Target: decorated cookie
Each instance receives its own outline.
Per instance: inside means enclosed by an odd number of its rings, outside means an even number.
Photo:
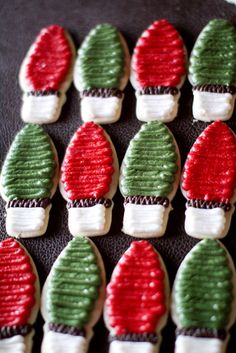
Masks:
[[[216,121],[207,127],[198,138],[192,147],[188,155],[184,166],[182,178],[182,190],[184,195],[187,199],[187,206],[185,222],[185,231],[191,236],[198,238],[223,238],[228,232],[232,215],[234,211],[236,180],[236,138],[233,132],[227,125],[220,121]]]
[[[86,353],[88,349],[88,345],[93,333],[92,328],[98,320],[102,312],[103,304],[105,293],[105,273],[103,263],[99,253],[95,246],[90,240],[80,237],[76,237],[70,242],[59,256],[51,270],[44,286],[42,294],[42,313],[43,317],[46,322],[44,328],[44,337],[42,345],[42,353],[53,353],[57,352],[64,353],[73,352]]]
[[[91,30],[83,42],[78,52],[78,56],[76,61],[74,73],[74,83],[80,94],[81,102],[81,115],[83,122],[92,121],[103,124],[112,123],[118,120],[121,114],[122,102],[124,96],[123,91],[127,83],[129,76],[129,53],[126,42],[123,37],[113,25],[104,23],[106,24],[100,24]]]
[[[74,46],[72,40],[67,32],[61,27],[57,25],[52,25],[42,29],[33,44],[30,48],[23,62],[20,70],[19,79],[21,88],[24,93],[23,98],[23,103],[21,112],[21,116],[24,121],[41,124],[53,123],[58,119],[61,112],[62,107],[66,100],[66,92],[70,85],[72,80],[72,74],[75,52]]]
[[[178,109],[178,102],[180,95],[180,89],[185,79],[186,73],[186,66],[187,56],[183,41],[176,29],[165,19],[156,21],[143,32],[134,49],[131,64],[131,82],[136,91],[136,96],[137,100],[136,111],[137,118],[142,121],[149,121],[158,120],[164,122],[172,121],[176,117]]]
[[[229,337],[228,331],[235,319],[235,271],[234,266],[229,254],[220,242],[212,239],[206,239],[199,242],[188,254],[183,261],[177,273],[173,288],[172,297],[172,317],[177,326],[176,335],[175,353],[196,353],[200,352],[215,353],[224,353]]]
[[[169,214],[172,208],[171,202],[178,188],[180,169],[180,161],[178,148],[174,138],[166,126],[162,122],[154,121],[143,125],[140,130],[131,141],[121,166],[120,183],[120,190],[124,198],[124,207],[125,209],[123,223],[123,230],[126,234],[137,237],[142,237],[146,238],[162,236],[165,232]]]
[[[50,138],[42,128],[41,126],[32,124],[27,124],[16,136],[7,155],[1,171],[0,184],[1,195],[6,202],[6,228],[8,235],[15,237],[33,237],[42,235],[46,232],[51,206],[51,198],[56,190],[58,179],[58,170],[57,152]]]
[[[0,263],[1,267],[0,276],[0,352],[5,353],[30,353],[32,346],[32,340],[34,333],[33,325],[37,317],[39,305],[39,284],[37,272],[31,257],[20,243],[10,238],[0,242]]]
[[[236,54],[236,28],[228,21],[224,19],[214,19],[209,22],[200,34],[195,44],[190,57],[189,75],[189,79],[193,87],[193,93],[194,97],[193,104],[193,114],[194,118],[202,121],[227,120],[230,118],[233,112],[236,94],[236,62],[235,58]]]
[[[104,235],[109,231],[111,223],[113,203],[112,198],[116,192],[118,181],[118,173],[119,167],[115,150],[110,139],[103,129],[98,125],[92,122],[86,122],[75,133],[68,147],[62,164],[61,171],[60,189],[63,197],[67,200],[69,230],[73,236],[81,235],[90,236]]]
[[[148,241],[143,240],[133,242],[129,248],[120,259],[112,275],[111,280],[107,288],[107,295],[105,303],[104,317],[106,325],[110,332],[110,353],[157,353],[161,340],[161,330],[165,326],[168,315],[169,287],[168,276],[166,272],[165,267],[160,256]]]

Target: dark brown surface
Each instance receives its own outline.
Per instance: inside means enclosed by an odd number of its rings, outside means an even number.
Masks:
[[[0,48],[0,129],[1,133],[0,144],[0,155],[2,163],[15,134],[24,125],[20,118],[21,92],[18,83],[18,74],[21,63],[30,45],[41,28],[50,24],[57,23],[68,29],[72,36],[77,47],[91,28],[100,22],[109,22],[117,26],[127,40],[131,52],[138,37],[147,26],[156,19],[165,18],[172,22],[180,32],[186,44],[189,53],[198,34],[204,25],[212,18],[219,17],[230,19],[236,26],[236,6],[227,3],[223,0],[136,0],[94,0],[34,1],[16,0],[6,1],[0,0],[0,27],[1,31]],[[37,267],[42,285],[53,263],[60,252],[71,238],[67,226],[67,215],[66,204],[58,190],[52,201],[53,205],[47,232],[45,236],[35,239],[22,241],[32,256]],[[179,190],[173,202],[174,211],[170,215],[169,223],[164,237],[160,239],[151,241],[162,256],[166,264],[170,279],[172,285],[177,268],[184,256],[197,241],[185,234],[183,226],[184,222],[185,201]],[[103,258],[109,280],[113,267],[133,239],[121,233],[123,210],[121,195],[118,191],[114,199],[113,223],[109,235],[93,239],[97,246]],[[182,90],[179,113],[175,121],[168,125],[175,137],[179,146],[183,163],[193,142],[206,125],[201,122],[193,122],[191,110],[192,96],[190,84],[186,82]],[[70,137],[81,123],[78,94],[73,85],[67,93],[67,101],[63,108],[62,114],[58,122],[45,127],[55,143],[61,162]],[[110,135],[116,148],[119,160],[121,162],[129,141],[138,130],[141,123],[135,118],[135,98],[133,89],[130,84],[126,87],[121,120],[115,124],[106,126],[106,130]],[[90,347],[89,353],[106,353],[108,348],[107,339],[107,332],[101,319],[95,328],[95,334]],[[171,353],[174,349],[174,326],[170,319],[163,333],[163,340],[160,353]],[[236,217],[234,214],[229,234],[223,241],[236,261],[236,243],[235,239]],[[42,320],[40,316],[37,321],[35,341],[33,353],[39,352],[42,335]],[[4,203],[0,201],[1,239],[6,238],[4,212]],[[232,330],[232,335],[227,353],[235,352],[236,340],[236,326]],[[229,124],[236,133],[235,113]]]

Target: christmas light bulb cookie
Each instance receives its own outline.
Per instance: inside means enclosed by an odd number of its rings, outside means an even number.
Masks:
[[[236,94],[236,62],[234,58],[236,54],[236,28],[228,21],[224,19],[213,19],[204,28],[200,34],[195,44],[190,57],[189,75],[189,79],[193,87],[193,114],[194,118],[202,121],[227,120],[231,117],[233,112]]]
[[[30,353],[32,348],[32,341],[34,333],[33,325],[37,317],[39,306],[39,297],[40,295],[39,282],[36,268],[30,256],[21,244],[12,238],[0,241],[0,264],[1,264],[0,279],[0,352],[9,353]]]
[[[165,326],[168,315],[169,293],[169,285],[167,272],[160,256],[149,242],[142,240],[133,242],[129,248],[120,259],[112,275],[111,280],[107,287],[107,295],[105,303],[104,318],[106,325],[110,332],[110,348],[109,353],[158,353],[161,340],[161,330]]]
[[[98,320],[102,312],[105,293],[105,273],[102,259],[95,245],[88,239],[77,237],[70,242],[58,257],[51,270],[43,288],[41,309],[43,317],[46,322],[44,326],[44,335],[41,352],[44,353],[54,353],[58,352],[63,353],[72,352],[87,353],[89,342],[93,334],[92,328]]]
[[[166,20],[162,19],[155,22],[146,29],[138,40],[134,50],[131,62],[131,82],[136,91],[137,104],[136,105],[136,114],[138,119],[142,121],[147,121],[158,120],[164,122],[172,121],[176,117],[178,110],[178,103],[180,96],[180,89],[185,79],[186,73],[186,69],[187,53],[182,39],[176,29]]]
[[[222,244],[218,241],[210,239],[204,239],[197,244],[186,256],[178,270],[174,284],[172,294],[172,302],[171,307],[172,317],[177,327],[176,334],[175,353],[203,352],[212,353],[225,353],[229,335],[229,329],[235,321],[235,285],[236,281],[234,265],[232,260],[229,254]]]
[[[60,189],[63,197],[67,200],[69,230],[73,236],[81,235],[88,236],[92,236],[103,235],[108,233],[111,224],[113,203],[112,198],[117,190],[119,168],[116,153],[113,145],[109,137],[100,126],[92,122],[86,122],[75,133],[68,147],[62,164],[61,171]]]
[[[198,238],[222,238],[227,235],[230,225],[232,215],[235,209],[234,205],[235,199],[236,177],[236,138],[233,132],[227,125],[220,121],[216,121],[207,127],[197,139],[191,149],[188,155],[184,166],[181,185],[183,194],[187,199],[187,206],[185,222],[185,230],[188,235]]]
[[[122,101],[124,96],[123,91],[129,79],[129,71],[130,59],[127,45],[122,35],[115,27],[106,23],[98,25],[90,31],[79,49],[74,72],[74,83],[80,94],[81,100],[81,116],[83,121],[92,121],[103,124],[116,122],[120,117],[122,105]]]
[[[68,33],[61,27],[57,25],[52,25],[42,29],[35,40],[33,44],[30,48],[23,62],[20,70],[19,79],[20,85],[23,92],[23,103],[21,111],[21,118],[26,122],[42,124],[53,123],[59,118],[62,107],[66,100],[66,93],[72,81],[75,50],[72,40]]]
[[[2,168],[0,180],[0,189],[3,199],[7,202],[6,207],[6,229],[9,236],[18,237],[36,237],[44,234],[47,228],[51,206],[51,199],[56,190],[58,179],[58,166],[57,153],[52,141],[40,125],[27,124],[16,136],[7,155]]]
[[[168,129],[162,122],[154,121],[143,125],[140,130],[131,141],[121,166],[120,179],[120,190],[124,198],[124,209],[123,230],[126,234],[137,237],[149,238],[162,236],[165,232],[168,220],[169,213],[172,209],[171,202],[178,188],[180,172],[180,160],[178,148],[173,136]]]

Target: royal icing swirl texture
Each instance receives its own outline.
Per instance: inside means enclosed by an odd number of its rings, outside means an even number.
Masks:
[[[109,191],[113,173],[114,172],[112,151],[110,143],[106,137],[102,128],[98,125],[92,122],[89,122],[84,124],[77,130],[70,143],[66,151],[65,157],[62,166],[62,174],[61,179],[65,190],[69,200],[74,200],[92,198],[102,198]]]
[[[81,90],[96,88],[120,88],[121,79],[124,75],[124,51],[119,33],[116,28],[109,24],[100,24],[93,29],[91,31],[82,44],[81,48],[79,50],[79,59],[77,62],[79,69],[80,76],[79,80],[81,83]]]
[[[121,191],[124,196],[135,196],[139,195],[146,196],[159,196],[164,197],[170,194],[173,188],[173,186],[177,169],[177,157],[175,145],[173,139],[165,125],[159,122],[155,121],[143,125],[131,142],[123,163],[124,163],[120,184]]]
[[[47,302],[48,320],[50,324],[58,324],[59,330],[66,326],[76,328],[82,330],[89,321],[96,301],[99,295],[99,289],[101,285],[101,273],[96,255],[89,241],[84,238],[74,238],[68,245],[64,252],[59,258],[55,264],[50,275],[47,292]]]
[[[155,21],[142,35],[139,39],[135,48],[132,62],[132,66],[138,86],[141,88],[149,87],[166,86],[174,87],[180,85],[182,78],[186,72],[186,62],[184,44],[175,28],[167,21],[163,19],[164,20]]]
[[[219,121],[216,121],[207,127],[195,142],[188,155],[184,168],[182,183],[182,188],[186,193],[187,199],[220,202],[218,203],[228,204],[233,196],[236,185],[236,139],[230,128],[225,124]]]
[[[218,241],[206,239],[199,243],[192,251],[181,267],[177,275],[174,296],[175,294],[176,312],[179,323],[178,327],[190,328],[215,329],[217,330],[226,328],[229,322],[230,315],[233,298],[233,275],[226,252]]]
[[[150,333],[156,333],[158,323],[166,312],[166,303],[165,287],[164,283],[165,275],[158,255],[150,244],[146,241],[138,241],[132,243],[130,247],[121,258],[116,267],[111,280],[107,288],[107,295],[106,302],[109,324],[114,330],[114,334],[118,336],[135,333],[139,334]]]
[[[20,199],[24,199],[47,198],[51,196],[51,190],[53,186],[53,178],[55,174],[56,164],[51,144],[49,138],[42,128],[38,125],[28,124],[17,134],[6,157],[1,174],[1,182],[4,194],[8,200]]]
[[[27,63],[25,75],[31,90],[36,91],[58,91],[63,83],[66,79],[72,63],[72,50],[63,28],[57,25],[53,25],[42,29],[35,41],[33,50],[30,55],[28,63]]]
[[[16,334],[24,334],[24,327],[28,324],[32,309],[35,304],[35,286],[36,278],[29,257],[17,241],[12,239],[6,239],[0,243],[0,263],[1,267],[0,278],[0,330],[1,334],[6,331],[6,327],[9,327],[8,331],[14,333],[10,328],[15,328]]]
[[[215,19],[210,21],[201,33],[195,45],[190,58],[190,68],[189,66],[190,79],[193,85],[217,84],[228,85],[234,85],[236,82],[236,29],[230,22],[224,19]]]

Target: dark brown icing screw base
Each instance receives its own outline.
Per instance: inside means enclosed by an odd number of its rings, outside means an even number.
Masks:
[[[124,198],[124,203],[125,205],[129,203],[135,204],[146,205],[161,205],[165,207],[166,208],[168,208],[170,203],[168,198],[164,197],[148,196],[129,196]]]
[[[120,90],[116,88],[91,88],[93,89],[84,90],[80,92],[80,96],[81,98],[86,97],[100,97],[105,98],[112,97],[123,98],[123,92]]]
[[[227,335],[225,330],[223,329],[218,329],[200,328],[184,328],[180,329],[176,329],[176,336],[180,335],[187,336],[197,337],[212,338],[217,338],[221,340],[225,340],[226,336]]]
[[[169,86],[157,86],[155,87],[146,87],[139,90],[136,92],[140,95],[156,95],[169,94],[173,95],[173,96],[178,94],[179,92],[178,88]]]
[[[26,325],[22,325],[8,326],[4,326],[0,328],[0,339],[9,338],[18,335],[25,336],[30,333],[32,329],[32,325],[28,324]]]
[[[60,333],[68,334],[74,336],[80,336],[85,337],[85,331],[82,329],[74,327],[61,324],[59,324],[49,323],[49,330],[52,331]]]
[[[191,207],[205,209],[222,208],[225,212],[230,211],[231,207],[231,204],[229,203],[221,203],[212,201],[208,201],[200,200],[194,199],[196,200],[187,200],[187,207]]]
[[[90,198],[86,199],[81,199],[67,202],[67,209],[73,208],[88,207],[92,207],[98,204],[104,205],[105,208],[109,208],[112,206],[112,202],[110,199],[100,198]]]
[[[22,207],[29,208],[38,207],[47,208],[51,203],[51,202],[50,198],[42,198],[38,199],[21,199],[8,201],[6,207],[8,208]]]
[[[42,96],[55,95],[59,97],[62,94],[58,91],[48,90],[44,91],[33,91],[27,92],[27,96]]]
[[[236,94],[236,88],[235,86],[225,85],[217,85],[206,84],[202,85],[197,85],[193,87],[193,91],[195,90],[203,92],[220,93],[229,93],[233,95]]]
[[[133,333],[130,333],[121,335],[117,336],[114,336],[110,335],[109,338],[109,342],[116,341],[121,341],[138,342],[148,342],[154,344],[155,344],[158,342],[158,338],[156,334],[154,333],[145,333],[141,334]]]

